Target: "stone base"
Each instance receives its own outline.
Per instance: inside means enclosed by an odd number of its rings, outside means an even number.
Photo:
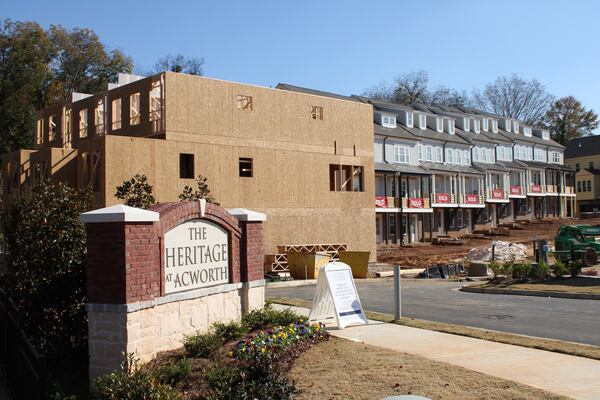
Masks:
[[[206,332],[211,324],[218,322],[240,321],[243,312],[263,307],[265,299],[265,280],[223,285],[160,297],[150,302],[142,302],[124,305],[106,304],[87,304],[89,333],[90,379],[113,371],[118,368],[125,353],[132,353],[143,363],[148,362],[160,352],[171,350],[181,347],[185,336],[200,332]]]

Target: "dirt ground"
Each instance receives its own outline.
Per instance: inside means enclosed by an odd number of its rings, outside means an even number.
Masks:
[[[600,218],[583,220],[575,219],[561,219],[534,221],[527,225],[523,225],[523,230],[509,230],[509,236],[487,236],[483,238],[468,238],[462,239],[462,244],[456,245],[433,245],[429,243],[422,243],[401,247],[379,246],[378,251],[378,262],[383,263],[398,264],[406,268],[423,268],[440,263],[446,263],[465,257],[471,248],[491,245],[492,240],[500,240],[531,245],[532,240],[540,239],[553,240],[561,224],[579,224],[600,225]]]
[[[326,342],[320,343],[301,355],[295,363],[290,374],[300,392],[295,399],[379,399],[387,396],[409,394],[424,396],[432,399],[455,400],[497,399],[530,400],[536,399],[549,400],[566,400],[567,398],[514,382],[490,376],[445,363],[428,360],[423,358],[337,338],[333,338]]]

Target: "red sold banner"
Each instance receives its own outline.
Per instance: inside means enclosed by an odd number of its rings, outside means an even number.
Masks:
[[[537,185],[533,184],[535,185],[531,185],[531,192],[536,193],[541,193],[541,185]]]
[[[451,198],[450,194],[444,193],[436,193],[435,197],[436,203],[450,203],[450,198]]]
[[[492,191],[492,198],[495,199],[503,199],[504,197],[504,191],[501,189],[497,189]]]
[[[377,208],[387,208],[387,198],[383,196],[376,196],[375,199],[375,204]]]
[[[421,198],[409,198],[409,208],[423,208],[423,199]]]
[[[521,186],[517,186],[511,185],[510,188],[510,194],[513,195],[520,195],[521,193]]]
[[[475,194],[467,194],[465,197],[465,203],[468,204],[478,204],[479,202],[479,196]]]

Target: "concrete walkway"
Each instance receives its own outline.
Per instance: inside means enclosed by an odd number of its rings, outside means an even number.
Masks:
[[[600,361],[556,353],[471,338],[370,320],[369,325],[349,327],[343,330],[329,329],[330,334],[339,337],[447,363],[494,376],[514,381],[551,392],[582,400],[600,400]],[[309,310],[305,308],[290,307],[301,314],[308,315]],[[288,308],[288,306],[273,305],[278,308]]]

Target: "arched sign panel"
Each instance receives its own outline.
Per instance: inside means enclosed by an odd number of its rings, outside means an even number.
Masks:
[[[164,255],[165,277],[164,287],[167,294],[222,284],[229,283],[229,249],[228,232],[213,222],[201,219],[195,219],[183,223],[164,234]]]

